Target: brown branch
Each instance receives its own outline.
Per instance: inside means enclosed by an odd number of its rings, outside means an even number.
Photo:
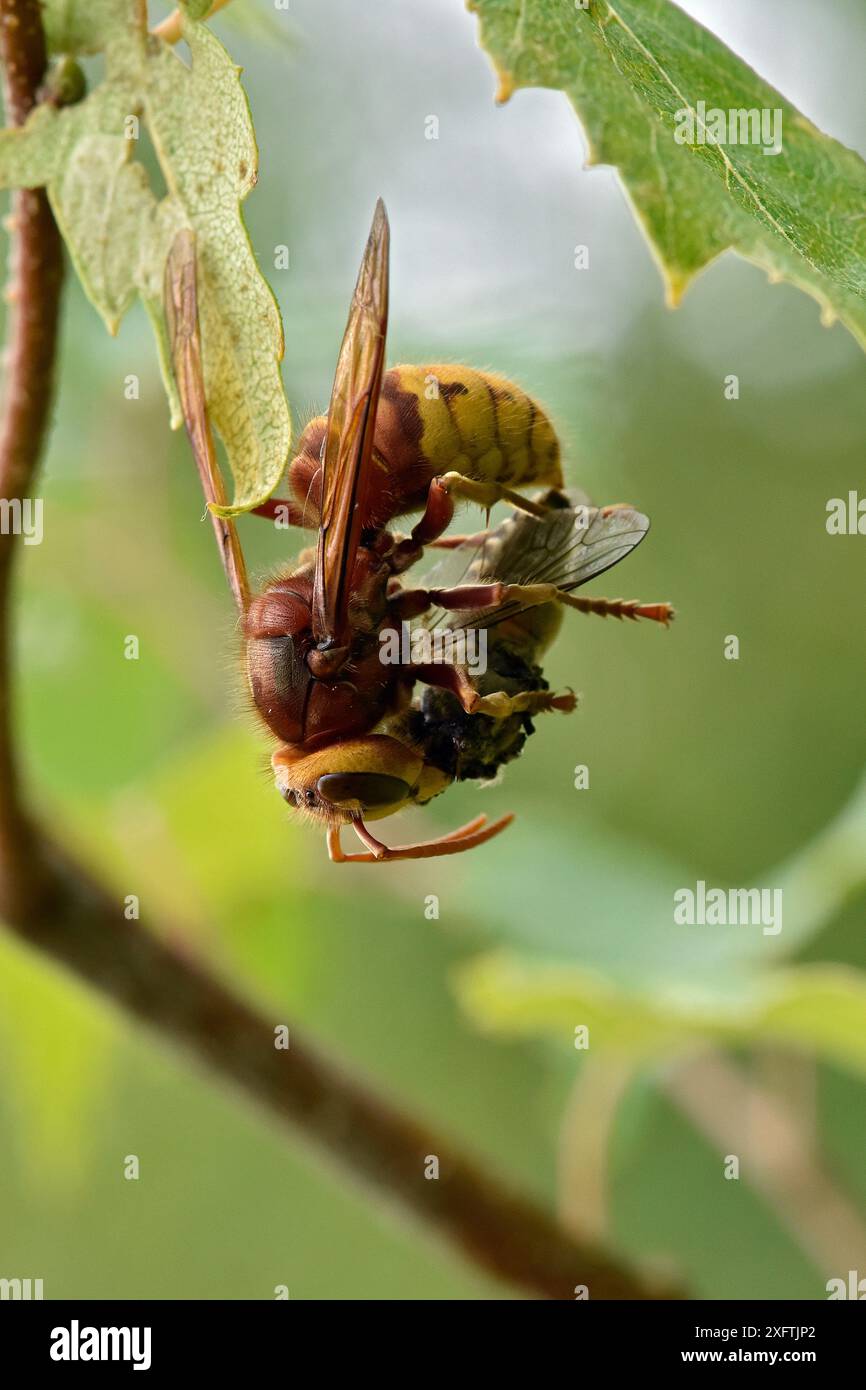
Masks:
[[[662,1295],[597,1251],[576,1245],[549,1216],[497,1181],[435,1133],[389,1105],[308,1044],[292,1028],[289,1050],[276,1049],[274,1027],[281,1020],[264,1018],[171,947],[123,916],[122,905],[95,883],[84,881],[80,868],[57,859],[58,891],[56,906],[39,919],[19,924],[20,934],[159,1032],[179,1043],[299,1132],[348,1172],[459,1247],[473,1261],[505,1280],[542,1297],[573,1299],[576,1285],[585,1284],[594,1299],[642,1299]],[[428,1154],[439,1157],[439,1180],[426,1180],[423,1169]]]
[[[290,1050],[276,1049],[273,1022],[255,1012],[194,963],[141,926],[125,919],[119,902],[35,828],[22,804],[8,697],[11,677],[9,607],[14,538],[0,536],[0,913],[20,938],[62,964],[162,1035],[178,1043],[294,1127],[341,1166],[449,1240],[477,1264],[536,1296],[572,1299],[576,1285],[586,1284],[593,1299],[640,1299],[664,1295],[599,1252],[574,1243],[545,1212],[524,1200],[424,1127],[381,1100],[292,1033]],[[0,426],[0,497],[22,498],[31,487],[49,418],[62,264],[60,240],[44,192],[17,193],[12,222],[10,345],[3,420]],[[7,114],[19,124],[33,105],[46,62],[37,0],[0,0],[0,56],[4,62]],[[426,1156],[439,1157],[439,1180],[424,1179]]]
[[[61,240],[44,190],[19,190],[13,194],[10,219],[10,274],[6,294],[8,313],[5,392],[0,435],[0,498],[19,503],[31,485],[48,424],[63,269]],[[13,916],[37,907],[45,887],[34,830],[19,806],[19,780],[12,733],[10,592],[16,541],[11,528],[0,536],[0,909]],[[0,57],[3,67],[3,92],[7,123],[21,125],[31,110],[47,64],[39,4],[24,0],[0,0]]]

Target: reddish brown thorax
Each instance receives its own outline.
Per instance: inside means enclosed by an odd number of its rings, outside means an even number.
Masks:
[[[397,671],[380,660],[378,632],[386,613],[385,597],[390,572],[381,558],[382,542],[369,549],[361,546],[356,557],[352,581],[353,634],[350,646],[334,647],[318,643],[312,629],[313,578],[303,571],[276,578],[250,602],[244,625],[249,686],[258,713],[277,737],[287,744],[308,749],[368,731],[383,715],[394,698]]]

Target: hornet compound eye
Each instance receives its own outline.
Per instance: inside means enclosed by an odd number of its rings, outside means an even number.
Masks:
[[[403,802],[409,796],[411,789],[408,783],[399,778],[385,774],[356,772],[325,774],[318,779],[317,790],[324,801],[339,807],[360,804],[361,808],[372,809]]]

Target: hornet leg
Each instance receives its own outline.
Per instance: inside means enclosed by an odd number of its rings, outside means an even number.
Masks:
[[[517,509],[539,518],[545,517],[549,511],[548,507],[528,499],[511,489],[495,481],[480,481],[466,477],[456,472],[448,472],[434,480],[449,496],[460,497],[476,503],[488,511],[498,502],[505,501]]]
[[[486,816],[482,815],[455,831],[431,841],[391,848],[376,840],[359,818],[353,819],[353,826],[362,842],[368,846],[367,852],[344,855],[340,842],[340,826],[328,829],[326,840],[330,859],[338,863],[368,863],[439,857],[462,852],[487,842],[507,827],[514,818],[512,814],[508,814],[486,825]]]
[[[483,609],[515,604],[515,612],[549,602],[557,602],[581,612],[634,620],[642,618],[658,622],[667,627],[676,615],[671,605],[666,603],[644,604],[637,600],[612,599],[581,596],[564,591],[551,584],[509,584],[497,582],[488,584],[457,586],[449,589],[409,590],[415,605],[421,603],[421,596],[426,594],[429,606],[439,606],[448,610]],[[424,611],[423,606],[414,611]]]
[[[558,695],[548,691],[523,691],[511,696],[502,691],[483,696],[475,689],[466,671],[461,667],[444,663],[431,663],[405,666],[401,669],[408,675],[429,685],[447,690],[457,698],[467,714],[484,714],[497,719],[503,719],[518,713],[534,714],[555,710],[570,713],[576,708],[577,698],[571,690]]]
[[[478,504],[488,511],[499,501],[506,501],[519,510],[539,518],[544,517],[549,509],[496,482],[472,480],[456,472],[449,472],[434,478],[430,483],[424,513],[413,529],[409,538],[398,543],[394,551],[394,570],[400,572],[417,559],[424,546],[440,544],[448,549],[475,537],[457,537],[440,540],[454,516],[454,498],[461,497]]]
[[[485,714],[492,718],[503,719],[515,714],[525,713],[534,714],[556,710],[566,713],[572,713],[577,705],[577,696],[570,689],[558,695],[550,691],[523,691],[511,696],[502,691],[496,692],[486,696],[476,696],[475,700],[466,711],[473,714]]]

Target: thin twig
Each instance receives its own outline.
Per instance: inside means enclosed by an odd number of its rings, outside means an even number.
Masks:
[[[12,535],[0,536],[0,913],[20,938],[63,964],[165,1038],[176,1041],[298,1131],[341,1166],[457,1246],[478,1265],[536,1296],[572,1299],[577,1285],[587,1285],[592,1299],[640,1299],[666,1295],[599,1252],[573,1242],[546,1212],[532,1205],[431,1132],[372,1093],[300,1039],[293,1029],[288,1051],[275,1047],[275,1022],[257,1014],[198,966],[139,924],[125,920],[121,904],[33,826],[21,800],[9,703],[11,667],[8,613],[13,552]],[[0,439],[0,497],[22,498],[31,488],[49,418],[62,264],[60,240],[44,193],[17,193],[13,210],[8,374]],[[0,55],[4,61],[7,117],[19,124],[34,104],[46,61],[38,0],[0,0]],[[439,1180],[427,1180],[423,1168],[431,1155],[439,1158]]]
[[[171,45],[179,42],[182,36],[182,16],[180,10],[176,9],[153,28],[153,34]],[[217,12],[229,4],[231,0],[213,0],[210,8],[202,18],[209,19]]]
[[[685,1060],[670,1071],[664,1085],[667,1093],[698,1131],[708,1137],[718,1153],[718,1176],[721,1184],[723,1159],[736,1155],[741,1163],[740,1177],[758,1192],[797,1245],[825,1276],[845,1275],[850,1268],[863,1268],[866,1257],[866,1228],[856,1206],[827,1162],[810,1147],[809,1115],[804,1130],[803,1115],[774,1090],[748,1076],[719,1051],[711,1050]]]
[[[44,190],[17,190],[13,196],[9,221],[10,239],[6,373],[2,421],[0,425],[0,498],[17,503],[27,495],[41,451],[49,419],[63,268],[61,240]],[[12,645],[10,592],[16,546],[11,526],[0,537],[0,886],[0,907],[12,916],[36,909],[46,889],[36,835],[19,802],[19,781],[10,704]],[[0,56],[3,66],[3,92],[7,123],[21,125],[32,108],[47,64],[39,4],[26,0],[0,0]]]

